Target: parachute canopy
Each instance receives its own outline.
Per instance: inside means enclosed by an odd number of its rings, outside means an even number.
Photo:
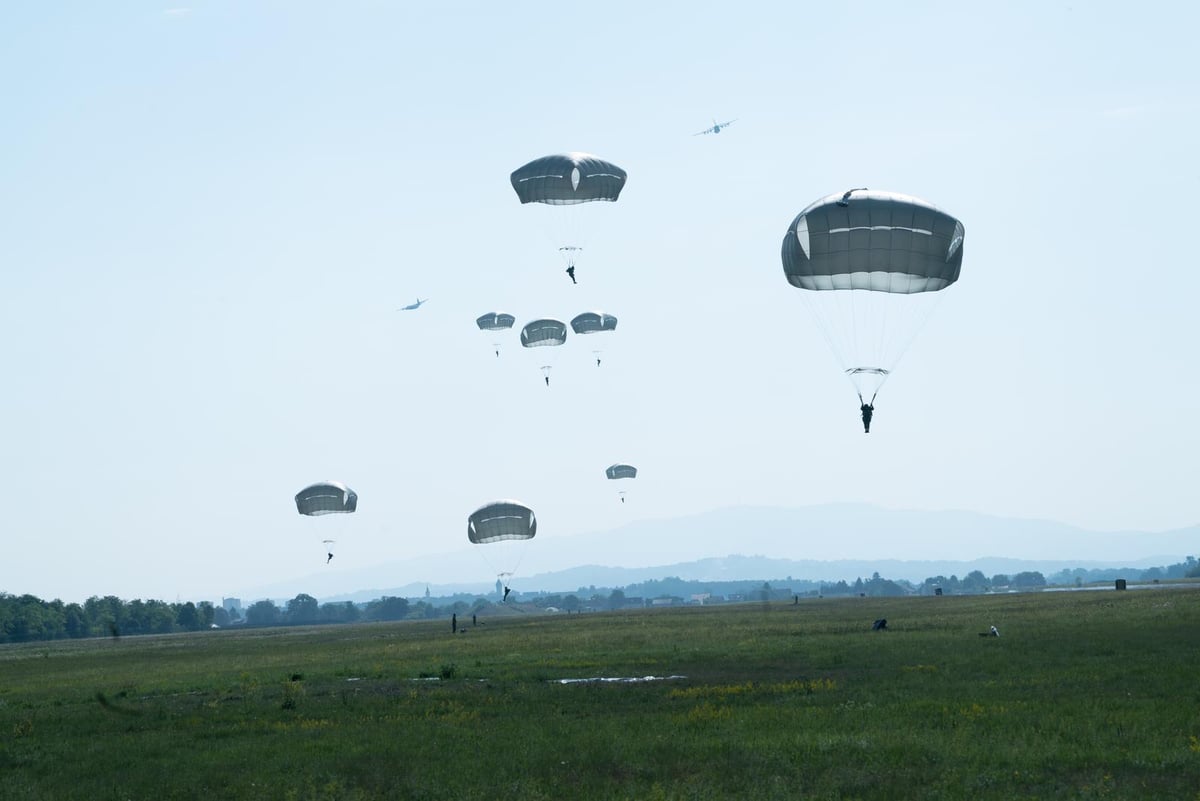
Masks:
[[[792,221],[782,243],[783,270],[789,282],[798,288],[812,290],[865,290],[903,294],[938,291],[958,280],[963,254],[964,227],[958,220],[923,200],[899,193],[865,190],[853,190],[840,195],[829,195],[808,206]]]
[[[898,193],[856,189],[818,199],[793,219],[783,239],[781,257],[786,279],[794,286],[807,291],[801,293],[842,368],[865,403],[870,403],[941,298],[941,291],[958,280],[963,256],[964,227],[960,221],[921,199]]]
[[[515,322],[515,317],[510,314],[499,312],[492,312],[479,316],[476,320],[477,325],[480,330],[501,330],[511,328]]]
[[[521,331],[521,344],[525,347],[557,346],[565,343],[567,335],[567,327],[563,322],[552,319],[539,319],[526,324]]]
[[[596,201],[616,202],[626,181],[627,174],[623,169],[594,155],[578,152],[546,156],[530,162],[514,171],[509,178],[522,204],[539,203],[550,205],[571,205]]]
[[[300,491],[295,497],[298,512],[303,515],[314,516],[338,513],[351,513],[356,511],[358,497],[356,493],[343,483],[334,481],[314,484]]]
[[[537,525],[534,513],[530,508],[515,500],[498,500],[479,508],[468,517],[468,537],[471,543],[485,544],[507,540],[526,540],[535,537]]]
[[[637,474],[637,468],[631,465],[625,464],[613,464],[606,469],[606,475],[608,479],[636,478]]]
[[[618,322],[616,316],[597,311],[581,313],[571,320],[571,327],[576,334],[585,334],[615,330]]]

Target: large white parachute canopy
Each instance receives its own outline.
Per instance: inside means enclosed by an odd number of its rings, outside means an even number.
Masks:
[[[553,346],[559,346],[565,343],[567,336],[567,328],[563,322],[553,319],[539,319],[526,324],[521,331],[521,343],[523,347],[529,348]]]
[[[625,184],[627,175],[623,169],[594,155],[581,152],[569,152],[535,159],[514,171],[510,176],[510,181],[522,204],[535,203],[556,206],[576,205],[599,201],[616,202]]]
[[[511,172],[510,181],[521,203],[545,209],[542,222],[567,266],[574,266],[582,250],[589,246],[589,235],[596,226],[596,209],[583,209],[590,204],[617,202],[626,181],[627,173],[616,165],[588,153],[570,152],[538,158]]]
[[[295,495],[295,502],[300,515],[313,516],[356,512],[358,497],[356,493],[345,484],[337,481],[318,483],[308,486]]]
[[[494,331],[510,329],[515,324],[515,318],[513,315],[501,312],[490,312],[480,316],[476,320],[477,325],[480,330]]]
[[[579,314],[571,320],[572,330],[577,334],[589,334],[616,330],[618,320],[615,316],[598,311],[591,311]]]
[[[870,403],[936,305],[940,292],[958,280],[963,256],[964,227],[960,221],[923,200],[899,193],[858,189],[821,198],[800,212],[792,221],[783,240],[781,258],[787,281],[801,290],[838,361],[865,403]]]
[[[476,544],[486,544],[510,540],[524,540],[531,539],[536,535],[537,523],[533,510],[518,501],[506,499],[492,502],[477,509],[468,517],[468,540]]]

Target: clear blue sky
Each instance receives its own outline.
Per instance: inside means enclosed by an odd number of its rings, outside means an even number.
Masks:
[[[464,547],[466,515],[492,498],[519,497],[539,511],[539,537],[557,537],[738,504],[793,506],[839,501],[1053,519],[1095,529],[1167,529],[1196,524],[1197,360],[1200,62],[1194,40],[1200,16],[1190,4],[1105,2],[796,4],[194,3],[13,3],[0,8],[0,366],[0,481],[5,493],[0,591],[79,600],[93,594],[202,600],[318,570],[324,535],[340,539],[334,570]],[[780,266],[779,243],[791,218],[817,197],[859,185],[913,194],[954,213],[966,226],[964,270],[881,393],[871,435],[862,435],[853,393]],[[598,153],[630,173],[622,200],[603,210],[572,287],[534,211],[517,203],[507,175],[529,159],[570,149]],[[560,349],[550,390],[512,331],[498,360],[473,318],[496,308],[526,320],[603,308],[621,323],[602,344],[576,337]],[[292,494],[318,479],[343,479],[361,495],[356,516],[311,520],[296,515]],[[620,460],[642,468],[623,506],[603,468]],[[719,136],[691,136],[715,118],[739,120]],[[846,556],[880,555],[878,542],[846,543]],[[417,312],[394,311],[418,296],[432,300]]]

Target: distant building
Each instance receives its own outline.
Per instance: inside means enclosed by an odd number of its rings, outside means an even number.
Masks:
[[[229,613],[231,617],[243,617],[242,601],[238,598],[229,597],[231,598],[222,598],[221,606]]]

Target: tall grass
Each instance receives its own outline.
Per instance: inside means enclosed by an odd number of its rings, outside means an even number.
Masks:
[[[0,799],[575,799],[974,799],[1059,798],[1200,799],[1200,590],[1181,589],[966,597],[815,600],[802,603],[631,611],[605,614],[490,619],[455,636],[443,622],[368,624],[0,646]],[[649,675],[687,678],[634,684],[558,684],[555,679]],[[877,617],[888,618],[888,631],[869,630]],[[994,623],[1002,637],[978,637]]]

